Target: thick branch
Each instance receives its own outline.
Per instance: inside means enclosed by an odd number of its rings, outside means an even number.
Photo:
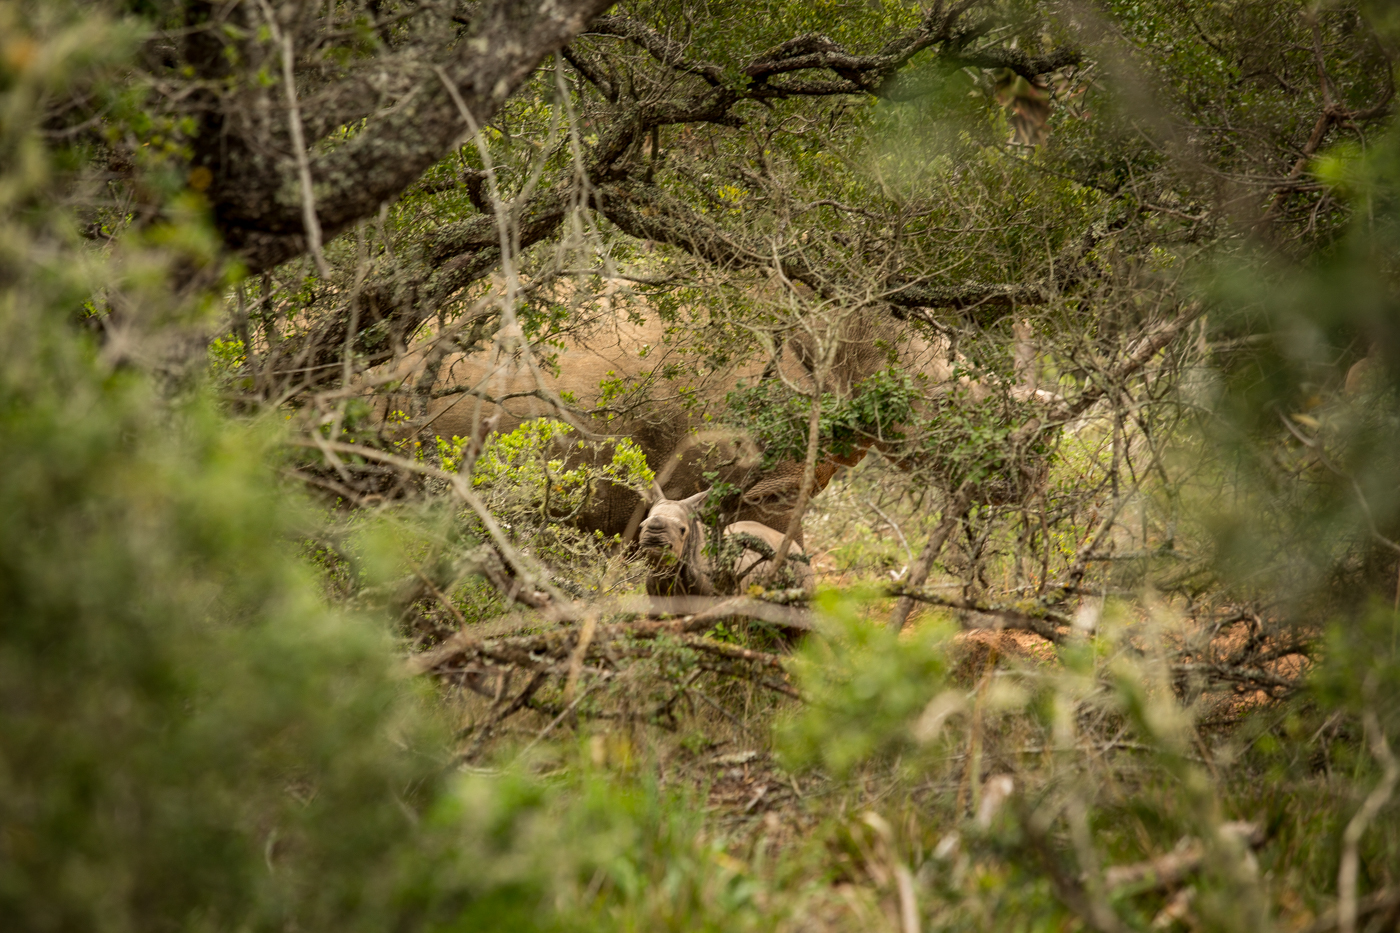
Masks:
[[[897,309],[913,309],[936,307],[950,307],[961,311],[992,310],[1003,313],[1019,305],[1045,304],[1049,299],[1049,290],[1040,284],[964,283],[953,285],[935,285],[923,283],[902,283],[894,282],[883,296],[886,301]],[[896,316],[906,316],[898,310]]]
[[[391,112],[373,120],[349,140],[313,160],[311,168],[320,220],[328,238],[378,210],[380,204],[396,196],[457,144],[465,129],[448,88],[425,68],[419,81]],[[609,5],[609,0],[496,0],[484,8],[458,46],[457,57],[443,68],[479,124],[489,120],[546,56],[557,51]],[[224,170],[211,192],[218,222],[227,240],[253,271],[271,267],[305,250],[300,199],[290,162],[263,168],[256,178]]]
[[[598,189],[597,205],[603,214],[624,232],[639,239],[647,239],[673,246],[724,268],[769,268],[776,264],[787,279],[806,285],[821,295],[832,291],[830,274],[808,258],[806,251],[793,250],[775,255],[763,242],[751,243],[727,231],[702,214],[655,187],[638,184],[614,184]],[[896,279],[889,282],[880,297],[895,308],[896,317],[909,318],[911,310],[928,307],[950,307],[974,313],[969,316],[980,323],[989,323],[1017,305],[1042,304],[1049,300],[1048,290],[1036,283],[1025,285],[977,283],[950,285],[931,285]]]
[[[997,617],[999,623],[994,626],[968,626],[972,628],[990,628],[1030,631],[1055,643],[1063,642],[1065,637],[1059,628],[1072,625],[1072,620],[1062,614],[1035,602],[1012,604],[993,604],[978,600],[970,600],[933,593],[909,587],[894,587],[892,593],[899,596],[902,604],[905,600],[916,601],[935,606]]]
[[[651,27],[622,15],[611,14],[597,17],[588,30],[592,34],[613,36],[627,39],[645,50],[659,63],[684,73],[697,75],[712,85],[720,85],[723,74],[720,66],[707,62],[693,61],[686,56],[684,45],[658,32]]]
[[[919,27],[889,43],[876,55],[851,55],[824,35],[801,36],[765,53],[747,69],[754,78],[745,90],[721,85],[719,67],[685,57],[682,44],[624,16],[608,15],[596,20],[591,32],[625,38],[647,51],[659,63],[706,79],[707,85],[680,99],[639,101],[616,110],[592,150],[588,174],[594,178],[596,207],[626,234],[675,246],[716,265],[733,268],[779,268],[786,277],[826,296],[834,289],[825,264],[796,249],[774,257],[770,244],[732,233],[658,188],[627,180],[636,167],[626,161],[639,139],[658,126],[703,122],[735,126],[734,104],[743,99],[765,99],[793,94],[843,94],[865,92],[896,73],[919,51],[943,40],[958,46],[969,34],[951,34],[956,15],[930,15]],[[364,309],[357,316],[361,333],[352,343],[367,361],[380,361],[401,345],[452,295],[488,274],[501,261],[498,228],[492,217],[478,217],[439,229],[425,243],[423,271],[414,279],[367,285]],[[1018,304],[1044,303],[1049,293],[1043,286],[985,283],[934,285],[898,279],[889,282],[885,299],[896,309],[951,307],[966,312],[979,323],[988,323]],[[317,205],[324,226],[332,233],[351,212],[378,206],[374,186],[356,188],[353,197],[322,193],[327,176],[318,172],[395,143],[382,137],[398,117],[390,117],[317,162]],[[557,190],[538,194],[516,208],[520,249],[550,237],[558,230],[570,202],[570,192]],[[315,335],[310,358],[301,348],[289,348],[299,369],[332,374],[339,350],[346,345],[344,321],[334,321]],[[571,63],[615,101],[616,85],[581,47],[565,51]],[[479,121],[501,102],[477,85],[459,88]],[[447,91],[440,80],[416,91],[425,102],[414,113],[446,108]],[[266,239],[264,259],[301,250],[300,232]],[[768,83],[766,77],[806,69],[834,70],[840,79],[790,79],[782,84]],[[460,137],[461,123],[454,112],[438,122],[450,128],[434,146]],[[507,20],[499,10],[485,16],[475,35],[485,35]],[[386,152],[374,158],[392,163],[395,173],[412,162]],[[499,71],[511,62],[488,57]],[[351,176],[343,173],[330,181],[348,184]]]

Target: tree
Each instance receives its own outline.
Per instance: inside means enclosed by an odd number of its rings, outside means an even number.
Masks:
[[[156,120],[143,127],[109,125],[114,166],[128,165],[152,138],[172,151],[190,186],[204,193],[223,243],[252,273],[270,269],[380,211],[451,149],[472,124],[486,127],[539,61],[587,25],[600,3],[537,10],[528,4],[492,4],[477,10],[434,5],[332,4],[326,17],[307,4],[195,3],[157,7],[157,24],[171,31],[148,44],[147,70]],[[876,26],[888,36],[869,54],[853,54],[829,38],[794,33],[808,25],[776,6],[771,27],[731,48],[695,49],[715,60],[685,59],[686,47],[645,20],[683,22],[689,11],[662,7],[600,17],[590,29],[624,53],[620,59],[594,39],[564,55],[589,89],[576,101],[591,130],[577,184],[547,178],[534,197],[515,204],[519,192],[505,191],[521,249],[558,233],[568,205],[590,203],[623,230],[668,243],[687,229],[686,245],[705,258],[725,264],[767,263],[762,245],[730,241],[717,230],[696,241],[693,211],[657,216],[652,176],[635,158],[648,139],[667,127],[740,125],[737,109],[794,100],[909,94],[899,77],[915,59],[935,51],[942,66],[1010,67],[1029,79],[1072,63],[1077,53],[1061,50],[1037,58],[982,38],[1000,19],[937,6],[926,14],[882,13],[859,24]],[[367,332],[388,322],[398,341],[407,341],[440,307],[500,262],[496,220],[480,217],[419,234],[402,251],[416,259],[416,269],[364,285],[358,328]],[[79,124],[91,116],[80,100],[52,117],[56,124]],[[469,175],[465,184],[478,208],[487,208],[480,175]],[[320,340],[323,355],[337,353],[341,344],[330,324]],[[788,270],[800,280],[813,280],[812,258]],[[702,25],[702,37],[715,37],[730,27],[723,21]],[[383,360],[391,342],[380,337],[368,359]],[[836,75],[836,79],[790,80],[801,72]],[[613,87],[621,67],[631,84]],[[343,330],[350,310],[337,312]]]
[[[252,273],[277,266],[372,215],[448,153],[463,135],[462,109],[486,124],[543,60],[579,32],[606,4],[598,0],[557,3],[413,4],[391,9],[385,3],[332,4],[324,16],[318,3],[223,2],[162,3],[156,10],[157,23],[172,30],[148,46],[148,63],[169,120],[192,119],[188,132],[190,185],[208,196],[216,225],[226,244]]]

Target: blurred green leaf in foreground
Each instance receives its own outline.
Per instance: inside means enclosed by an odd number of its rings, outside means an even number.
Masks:
[[[49,151],[38,134],[46,98],[71,91],[115,95],[122,62],[138,36],[131,26],[84,14],[81,4],[0,4],[0,496],[0,926],[8,930],[387,929],[418,906],[405,899],[419,858],[410,842],[420,813],[440,791],[437,731],[407,681],[392,672],[393,647],[380,627],[365,619],[327,610],[302,563],[290,558],[288,531],[297,511],[271,484],[259,436],[233,427],[198,397],[172,413],[156,400],[148,380],[73,326],[90,296],[101,293],[151,319],[187,311],[163,282],[176,264],[202,261],[199,214],[172,218],[156,242],[118,239],[103,255],[79,243],[72,219],[55,201],[79,181],[64,171],[80,154]]]

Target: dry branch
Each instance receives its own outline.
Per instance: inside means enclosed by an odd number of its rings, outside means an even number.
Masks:
[[[718,655],[781,669],[786,661],[782,657],[713,641],[686,637],[711,629],[719,622],[736,618],[754,618],[805,630],[812,628],[804,613],[789,607],[776,606],[747,596],[709,601],[712,605],[706,610],[675,619],[657,620],[644,619],[596,626],[584,659],[603,657],[618,642],[673,637],[680,643],[704,649]],[[482,661],[537,669],[562,664],[566,666],[581,638],[582,628],[566,627],[537,634],[498,638],[479,638],[467,630],[459,632],[442,645],[412,659],[410,666],[414,673],[425,673]],[[652,600],[638,598],[616,602],[615,609],[641,611],[650,606]]]
[[[906,586],[895,585],[890,588],[891,595],[897,595],[902,600],[918,601],[930,605],[993,616],[998,620],[996,624],[988,626],[967,626],[971,628],[987,628],[1031,631],[1055,643],[1062,643],[1066,637],[1060,628],[1072,626],[1072,620],[1039,601],[1030,601],[1014,604],[997,604],[942,595]]]
[[[945,509],[939,524],[934,530],[918,560],[911,568],[910,575],[903,588],[909,592],[899,592],[899,599],[889,621],[889,628],[896,632],[902,630],[915,600],[922,597],[913,595],[925,582],[933,564],[937,559],[948,539],[962,521],[971,503],[975,488],[970,480],[964,482],[954,494]]]
[[[1109,867],[1104,872],[1104,884],[1109,889],[1140,886],[1150,882],[1153,889],[1170,890],[1179,886],[1191,875],[1200,869],[1206,858],[1207,850],[1201,839],[1183,838],[1171,852],[1138,863]],[[1255,849],[1263,845],[1266,838],[1262,828],[1256,824],[1245,822],[1224,823],[1219,830],[1221,835],[1233,836]]]

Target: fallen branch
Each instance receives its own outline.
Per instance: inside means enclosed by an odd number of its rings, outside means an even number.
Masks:
[[[1058,627],[1072,627],[1072,619],[1037,601],[1006,605],[993,604],[978,600],[971,600],[937,594],[908,586],[892,585],[889,592],[902,600],[916,601],[935,606],[999,617],[999,624],[988,626],[967,626],[967,628],[1030,631],[1055,643],[1062,643],[1066,637]]]
[[[1188,837],[1182,839],[1172,851],[1141,862],[1107,868],[1104,873],[1104,884],[1107,889],[1134,887],[1150,883],[1150,889],[1168,891],[1177,887],[1202,867],[1207,853],[1205,845],[1198,839]],[[1261,826],[1247,822],[1228,822],[1219,827],[1221,835],[1233,835],[1251,848],[1258,849],[1266,839]]]
[[[582,630],[571,627],[564,627],[539,634],[485,639],[474,636],[468,629],[458,632],[441,645],[412,659],[409,668],[419,674],[482,660],[536,670],[569,662],[582,637]],[[600,657],[612,643],[624,640],[652,640],[671,635],[683,643],[688,636],[711,629],[717,622],[736,617],[780,619],[794,627],[809,629],[811,624],[794,618],[799,613],[786,607],[776,606],[747,597],[719,601],[706,611],[678,619],[638,621],[597,626],[584,657]],[[692,638],[690,643],[702,645],[713,653],[781,668],[786,658],[707,639]]]
[[[1242,667],[1229,664],[1212,664],[1191,662],[1172,665],[1171,671],[1177,680],[1183,681],[1191,677],[1204,675],[1208,682],[1231,683],[1244,690],[1263,690],[1271,697],[1277,699],[1287,696],[1299,688],[1303,678],[1302,672],[1295,678],[1284,677],[1256,667]]]
[[[781,671],[786,671],[785,666],[790,659],[779,655],[755,650],[698,636],[682,635],[676,640],[687,647],[734,659],[755,663]]]

